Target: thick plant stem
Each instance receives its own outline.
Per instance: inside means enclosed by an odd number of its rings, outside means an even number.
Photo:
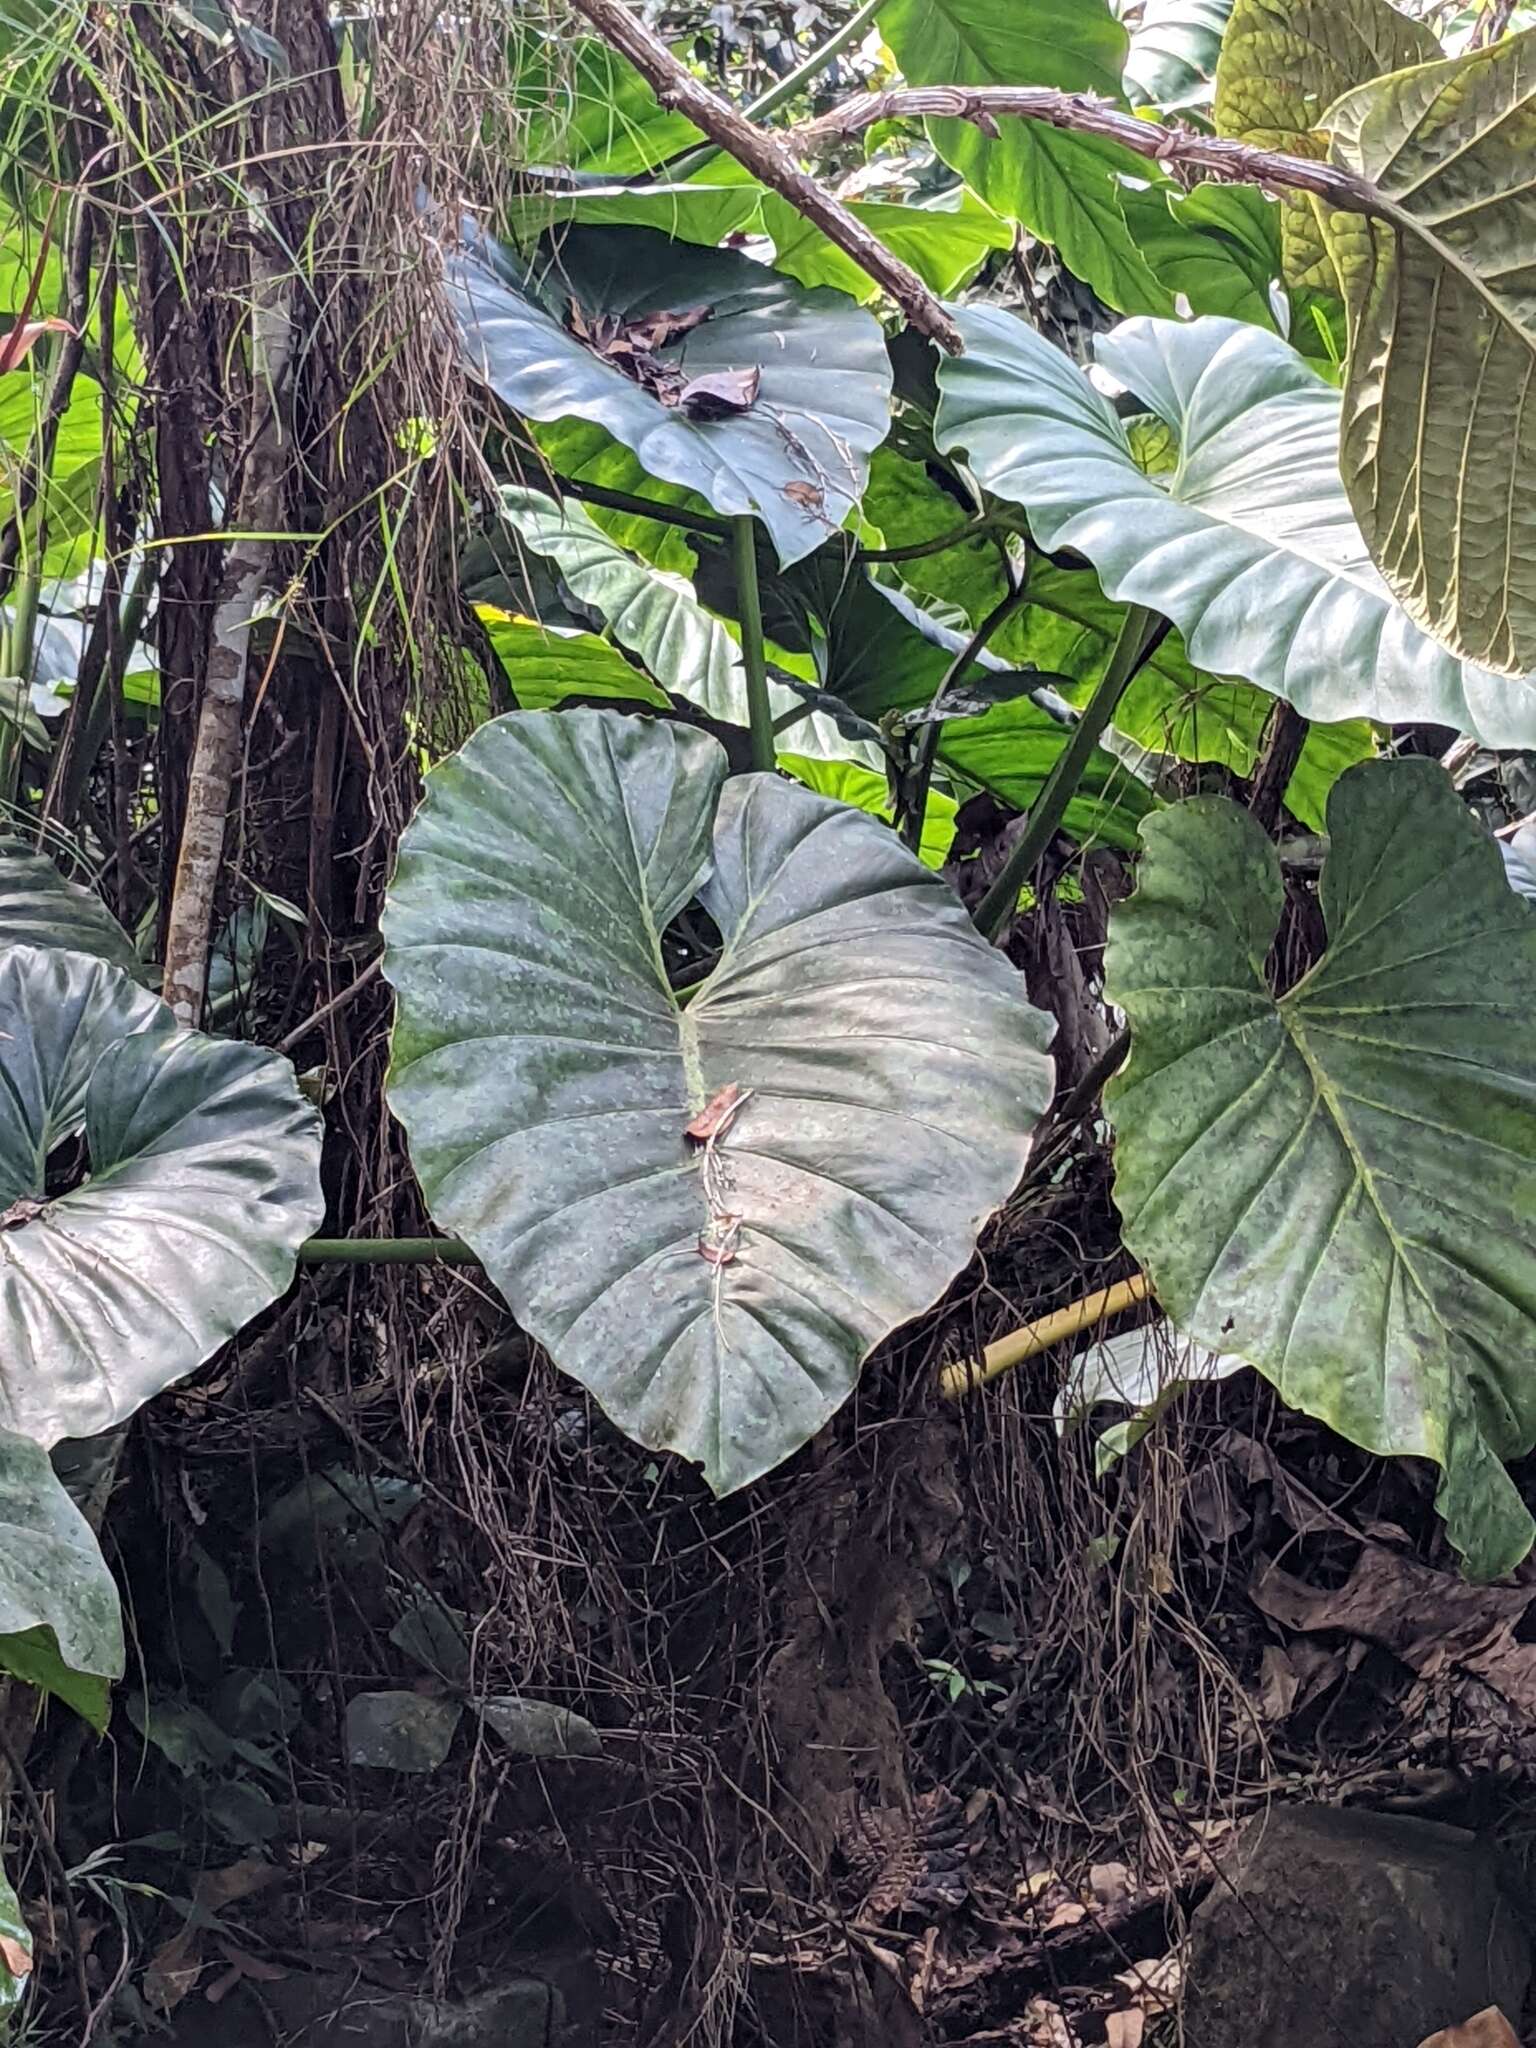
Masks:
[[[1205,135],[1185,128],[1143,120],[1092,94],[1065,92],[1043,87],[937,85],[860,95],[788,134],[793,147],[806,155],[885,120],[946,118],[970,121],[985,133],[996,133],[997,117],[1016,117],[1114,141],[1148,159],[1197,171],[1210,178],[1312,193],[1339,208],[1391,221],[1402,220],[1401,212],[1370,182],[1322,161],[1259,149],[1231,138]]]
[[[802,92],[839,54],[855,45],[870,28],[887,0],[865,0],[849,20],[790,72],[744,108],[745,119],[762,121]],[[716,145],[703,145],[689,151],[664,168],[669,181],[681,182],[693,177],[723,151]]]
[[[759,772],[772,772],[775,766],[774,728],[768,693],[765,647],[756,554],[755,523],[751,515],[741,515],[733,520],[734,559],[743,660],[746,682],[753,767]]]
[[[186,811],[165,935],[163,995],[181,1024],[199,1024],[205,995],[208,950],[232,784],[240,753],[252,625],[270,574],[274,547],[269,536],[281,526],[286,451],[281,412],[292,346],[288,270],[265,222],[252,209],[250,370],[252,414],[243,481],[233,521],[236,531],[226,551],[187,791]]]
[[[300,1247],[299,1258],[304,1264],[479,1264],[478,1258],[464,1242],[453,1238],[421,1238],[335,1239],[313,1238]]]
[[[638,494],[596,485],[552,473],[550,479],[559,494],[603,508],[637,516],[713,539],[724,539],[731,531],[731,522],[725,518],[670,505]]]
[[[1057,831],[1095,748],[1130,681],[1169,629],[1146,608],[1134,605],[1128,608],[1103,676],[1030,811],[1026,828],[975,913],[975,921],[983,936],[996,944],[1006,930],[1021,891]]]
[[[940,1390],[945,1400],[957,1400],[1044,1351],[1144,1302],[1151,1295],[1150,1283],[1139,1273],[1037,1320],[986,1347],[979,1362],[968,1360],[945,1368],[940,1375]]]
[[[776,136],[760,128],[693,76],[656,34],[621,0],[572,0],[576,10],[608,45],[627,57],[655,91],[661,104],[685,114],[711,141],[743,165],[817,227],[891,296],[914,328],[951,354],[963,353],[963,341],[952,318],[914,270],[894,256],[875,235],[810,178]]]

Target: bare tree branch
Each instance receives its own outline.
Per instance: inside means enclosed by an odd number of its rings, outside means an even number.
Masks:
[[[700,82],[622,0],[573,0],[575,6],[607,44],[621,52],[649,82],[662,105],[682,111],[711,141],[742,164],[816,226],[891,295],[913,327],[954,355],[964,352],[960,333],[940,302],[917,275],[800,168],[778,138],[755,125]]]
[[[1031,87],[978,87],[941,85],[862,95],[789,132],[789,141],[799,153],[808,154],[887,119],[952,118],[970,121],[988,135],[997,135],[997,117],[1023,118],[1117,142],[1146,159],[1201,171],[1211,178],[1312,193],[1342,209],[1390,220],[1399,218],[1390,203],[1371,183],[1321,161],[1259,149],[1231,138],[1206,136],[1185,128],[1149,122],[1119,110],[1098,96]]]

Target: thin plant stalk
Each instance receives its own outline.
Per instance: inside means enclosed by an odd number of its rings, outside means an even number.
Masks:
[[[1003,623],[1027,600],[1028,578],[1026,574],[997,602],[944,672],[929,704],[929,720],[918,731],[914,751],[914,759],[902,800],[901,835],[914,850],[920,845],[942,724],[938,715],[949,691],[963,681]]]
[[[775,766],[774,728],[769,698],[761,602],[757,565],[755,526],[751,515],[740,515],[733,520],[733,544],[743,662],[745,671],[753,769],[771,773]]]
[[[1101,680],[1029,812],[1027,826],[975,913],[975,922],[984,937],[996,943],[1006,931],[1020,893],[1060,825],[1102,733],[1110,723],[1124,691],[1167,632],[1169,626],[1148,609],[1133,605],[1128,609]]]

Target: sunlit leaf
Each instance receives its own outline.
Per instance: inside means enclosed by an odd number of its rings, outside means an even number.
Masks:
[[[1344,482],[1376,562],[1401,603],[1420,625],[1465,658],[1516,676],[1536,667],[1536,244],[1531,165],[1536,161],[1536,29],[1463,57],[1401,73],[1349,95],[1330,113],[1334,159],[1374,184],[1397,209],[1393,221],[1329,212],[1324,235],[1346,296],[1351,334],[1340,454]]]
[[[1439,56],[1440,47],[1428,26],[1382,0],[1235,0],[1216,72],[1214,111],[1218,131],[1262,148],[1321,159],[1327,155],[1326,114],[1335,101],[1351,89],[1383,74]],[[1286,273],[1292,283],[1336,291],[1337,282],[1309,196],[1293,193],[1284,199]]]

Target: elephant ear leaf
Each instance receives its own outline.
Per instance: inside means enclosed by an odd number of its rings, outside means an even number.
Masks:
[[[1278,855],[1251,815],[1222,798],[1193,799],[1148,819],[1136,895],[1115,914],[1107,959],[1108,992],[1131,1022],[1133,1055],[1107,1096],[1116,1135],[1116,1195],[1126,1234],[1172,1321],[1197,1344],[1251,1361],[1290,1403],[1374,1452],[1428,1457],[1442,1468],[1438,1500],[1451,1539],[1480,1578],[1508,1571],[1531,1547],[1533,1520],[1503,1465],[1536,1442],[1536,1385],[1526,1365],[1536,1341],[1536,1267],[1529,1250],[1536,1205],[1536,1099],[1531,1088],[1530,1019],[1536,999],[1536,913],[1508,888],[1497,849],[1433,762],[1361,763],[1338,780],[1328,806],[1331,848],[1321,887],[1329,949],[1299,984],[1277,1001],[1264,976],[1284,897]]]
[[[1531,167],[1536,158],[1536,29],[1481,50],[1397,74],[1351,93],[1330,112],[1334,161],[1374,184],[1389,205],[1390,218],[1329,212],[1323,228],[1349,311],[1349,359],[1344,391],[1341,466],[1349,496],[1375,560],[1400,603],[1421,626],[1466,659],[1513,676],[1536,668],[1536,389],[1536,235],[1532,232]]]
[[[1207,674],[1247,678],[1321,723],[1357,717],[1447,724],[1499,747],[1536,742],[1536,679],[1500,676],[1454,657],[1402,611],[1372,560],[1339,475],[1340,396],[1280,337],[1244,323],[1207,316],[1187,323],[1138,318],[1097,342],[1098,361],[1171,429],[1179,450],[1176,468],[1148,476],[1117,413],[1063,353],[1002,308],[973,306],[957,313],[967,352],[940,365],[936,437],[943,451],[965,450],[977,479],[998,496],[1026,507],[1039,545],[1087,555],[1108,597],[1158,610],[1181,629],[1191,660]]]
[[[292,1279],[298,1247],[320,1222],[319,1123],[285,1060],[260,1048],[177,1029],[164,1005],[107,963],[80,953],[15,945],[0,951],[0,1142],[0,1427],[45,1445],[101,1434],[197,1365],[281,1293]],[[50,1191],[50,1168],[68,1141],[83,1143],[90,1174],[64,1193]]]
[[[1390,72],[1438,58],[1441,48],[1430,28],[1382,0],[1235,0],[1216,71],[1214,113],[1218,132],[1254,146],[1323,160],[1328,154],[1328,109],[1344,94]],[[1336,292],[1339,287],[1312,200],[1305,194],[1289,194],[1282,199],[1282,235],[1286,275],[1292,285]]]
[[[980,1227],[1014,1188],[1051,1089],[1050,1023],[1027,1003],[1017,972],[978,936],[956,899],[879,821],[767,774],[724,780],[725,754],[709,737],[674,725],[582,710],[503,716],[437,769],[404,838],[386,912],[386,970],[399,996],[388,1091],[433,1216],[469,1241],[524,1326],[636,1441],[698,1461],[716,1492],[735,1490],[780,1463],[811,1437],[847,1397],[872,1346],[933,1302],[971,1255]],[[669,924],[695,897],[722,937],[719,964],[683,1005],[670,990],[660,942]]]
[[[445,257],[444,285],[469,369],[506,404],[533,422],[582,421],[630,451],[656,480],[695,492],[719,513],[760,517],[784,563],[798,561],[835,532],[863,492],[870,457],[889,429],[891,373],[882,330],[873,316],[833,289],[806,289],[734,250],[692,247],[649,228],[570,229],[548,257],[525,265],[471,228]]]

